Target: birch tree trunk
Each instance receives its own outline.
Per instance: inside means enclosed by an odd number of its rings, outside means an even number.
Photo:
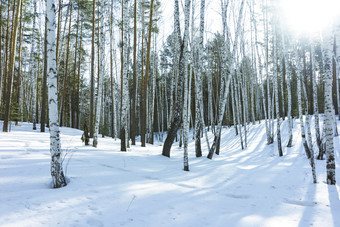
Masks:
[[[183,125],[184,131],[183,135],[184,145],[184,155],[183,159],[184,167],[184,171],[189,171],[188,150],[189,125],[190,121],[189,120],[189,114],[188,114],[190,106],[188,100],[189,100],[188,95],[188,65],[187,61],[188,57],[188,51],[187,44],[185,44],[183,52],[184,52],[184,92],[183,121]],[[191,1],[190,0],[186,0],[185,3],[185,26],[184,37],[188,37],[189,35],[189,25],[190,9],[190,5]]]
[[[335,168],[336,168],[335,163],[334,151],[333,130],[332,124],[333,118],[332,90],[332,57],[333,37],[330,32],[331,30],[330,26],[326,28],[325,27],[325,31],[323,35],[323,61],[324,65],[325,87],[325,117],[324,124],[326,143],[326,160],[327,180],[327,184],[332,185],[336,185]]]
[[[100,11],[100,35],[98,44],[99,46],[99,55],[100,53],[99,59],[99,63],[98,68],[99,66],[98,79],[98,84],[96,96],[96,108],[95,125],[95,129],[93,139],[93,147],[97,147],[98,141],[99,126],[100,120],[100,116],[102,104],[102,89],[103,85],[104,69],[104,62],[105,48],[105,44],[104,23],[104,12],[105,6],[104,2],[101,2]]]
[[[137,65],[136,67],[137,61],[136,63],[137,57],[137,0],[134,0],[134,32],[133,59],[133,84],[131,98],[132,98],[131,117],[131,135],[132,145],[136,145],[136,138],[135,140],[137,130],[136,113],[136,93],[137,73]],[[113,12],[112,11],[111,16],[113,16]],[[113,6],[113,0],[112,1],[112,8]]]
[[[89,115],[90,120],[89,121],[90,137],[93,138],[93,128],[94,108],[94,100],[95,72],[95,27],[95,14],[96,4],[96,0],[93,0],[92,11],[92,32],[91,51],[91,62],[90,81],[90,117]]]
[[[336,44],[336,49],[335,47],[336,53],[335,57],[336,63],[336,78],[337,89],[338,113],[338,117],[340,121],[340,94],[339,90],[340,76],[340,21],[336,26],[335,30]],[[339,16],[338,18],[340,18]]]
[[[281,141],[280,120],[279,101],[278,82],[278,74],[277,69],[278,65],[277,58],[277,42],[276,33],[274,32],[274,73],[274,82],[275,98],[276,113],[277,127],[277,142],[278,146],[279,156],[283,156]],[[274,24],[274,31],[276,30]]]
[[[319,114],[318,105],[317,87],[316,78],[316,65],[315,56],[314,45],[311,41],[310,44],[310,62],[312,70],[312,75],[313,95],[313,107],[315,131],[316,141],[319,151],[318,158],[316,159],[323,160],[323,156],[324,152],[323,150],[321,137],[320,134]]]
[[[35,55],[36,51],[35,47],[36,43],[35,37],[36,19],[37,12],[36,1],[38,0],[33,0],[34,13],[33,20],[32,38],[31,57],[30,65],[31,69],[30,71],[31,73],[31,78],[33,86],[33,130],[36,130],[36,104],[37,106],[36,99],[36,88],[37,84],[36,77],[37,72],[36,70],[37,66],[35,64]]]
[[[121,82],[122,84],[122,89],[121,93],[122,95],[121,100],[122,98],[121,111],[121,123],[120,127],[121,147],[121,151],[127,151],[127,143],[128,129],[127,131],[128,125],[127,117],[128,105],[128,53],[127,55],[128,49],[128,0],[124,0],[123,3],[123,55],[122,53],[123,59],[123,71],[122,75],[123,77]]]
[[[315,168],[315,161],[313,145],[312,140],[310,124],[310,120],[308,110],[308,98],[305,85],[304,82],[302,87],[304,99],[305,105],[306,125],[308,138],[308,148],[311,155],[310,159],[310,163],[312,170],[313,179],[313,183],[317,183],[316,173]]]
[[[293,136],[292,133],[292,128],[291,109],[291,71],[290,66],[288,60],[288,53],[286,48],[285,37],[284,33],[282,31],[282,44],[281,46],[283,54],[283,64],[285,68],[286,79],[287,83],[288,102],[287,119],[288,117],[288,130],[289,136],[288,140],[287,147],[291,147],[292,145]]]
[[[113,0],[111,0],[111,5],[110,10],[111,8],[110,15],[110,78],[111,92],[112,112],[111,117],[112,115],[112,120],[111,118],[112,124],[112,138],[117,138],[117,133],[116,114],[116,107],[115,92],[115,88],[114,84],[115,84],[113,75],[114,73],[113,64],[114,49],[113,51],[114,41],[113,22]]]
[[[300,58],[298,52],[297,46],[295,46],[295,55],[297,67],[297,83],[298,107],[300,123],[300,127],[302,140],[302,143],[305,149],[306,154],[309,160],[311,158],[311,154],[307,143],[305,133],[304,122],[302,112],[302,108],[301,91],[302,93],[301,86],[301,67]]]
[[[62,165],[60,133],[59,131],[58,116],[58,108],[57,85],[56,55],[56,37],[55,30],[56,26],[55,13],[55,5],[54,0],[46,0],[47,26],[48,30],[47,37],[47,46],[48,54],[47,52],[48,81],[49,110],[50,130],[50,146],[51,160],[51,164],[52,188],[58,188],[66,186],[66,180],[63,171]]]

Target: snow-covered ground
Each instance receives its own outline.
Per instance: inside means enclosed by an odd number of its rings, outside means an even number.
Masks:
[[[310,165],[302,147],[299,123],[295,120],[293,148],[283,147],[284,157],[278,157],[277,144],[267,145],[264,124],[250,126],[248,134],[248,147],[241,151],[239,137],[235,136],[234,128],[225,128],[222,133],[221,154],[210,160],[206,158],[207,150],[204,138],[201,145],[205,156],[196,159],[193,140],[189,145],[190,172],[183,171],[183,151],[176,142],[172,148],[171,159],[161,156],[162,144],[150,145],[143,149],[139,144],[131,147],[128,152],[120,152],[120,141],[109,138],[99,138],[98,148],[83,145],[80,139],[82,131],[61,127],[61,141],[65,156],[64,163],[64,171],[70,181],[66,187],[59,189],[51,189],[49,142],[49,134],[31,130],[33,125],[21,122],[19,126],[12,126],[12,133],[0,133],[0,226],[134,226],[138,227],[151,226],[193,226],[246,226],[323,226],[340,226],[340,170],[340,148],[339,137],[334,138],[335,145],[337,174],[337,186],[328,186],[325,182],[325,161],[316,161],[317,184],[313,184]],[[287,129],[285,121],[282,126],[283,145],[287,142]],[[209,131],[211,142],[213,137]]]

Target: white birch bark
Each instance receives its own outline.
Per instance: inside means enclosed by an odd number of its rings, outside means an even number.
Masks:
[[[310,120],[308,112],[308,101],[307,94],[305,86],[305,85],[302,81],[302,88],[304,99],[305,104],[305,108],[306,124],[307,132],[308,138],[307,136],[308,144],[308,148],[311,155],[310,160],[310,164],[312,169],[313,181],[315,183],[317,183],[316,173],[315,168],[314,151],[313,147],[311,131],[310,124]]]
[[[288,130],[289,136],[288,140],[287,147],[291,147],[292,145],[293,136],[292,133],[292,127],[291,108],[291,71],[290,66],[288,61],[289,57],[288,56],[288,52],[286,48],[285,37],[284,33],[282,31],[282,44],[281,46],[283,54],[283,64],[285,67],[286,80],[287,84],[288,102],[287,119],[288,117]]]
[[[298,107],[300,123],[300,128],[302,140],[302,143],[305,149],[306,154],[308,158],[311,158],[311,154],[306,140],[305,132],[304,121],[302,113],[302,101],[301,94],[302,90],[301,83],[301,70],[302,72],[300,60],[298,52],[298,48],[296,44],[295,49],[295,56],[297,68],[297,87],[298,103]]]
[[[267,143],[268,144],[272,144],[273,142],[273,126],[272,107],[272,101],[270,95],[271,94],[270,89],[269,70],[269,46],[268,27],[268,14],[267,9],[264,13],[265,18],[264,19],[264,29],[265,33],[264,37],[265,47],[265,69],[266,73],[267,91],[267,108],[268,124]]]
[[[124,12],[123,16],[124,24],[124,29],[123,40],[124,38],[123,47],[123,59],[124,57],[123,64],[123,79],[121,82],[123,86],[122,87],[122,102],[121,107],[122,105],[121,114],[121,126],[120,124],[121,133],[125,137],[121,138],[121,151],[126,151],[127,144],[126,142],[128,135],[128,124],[127,120],[128,102],[128,71],[128,53],[127,55],[128,49],[128,0],[124,0]]]
[[[188,43],[186,38],[184,41],[184,53],[183,51],[184,57],[184,67],[185,65],[184,74],[184,95],[183,116],[183,124],[184,132],[183,136],[184,142],[184,159],[183,157],[184,165],[184,169],[185,171],[189,171],[188,150],[189,125],[188,110],[189,109],[188,104],[188,71],[187,62],[188,56],[187,43]],[[189,27],[190,9],[190,5],[191,1],[190,0],[186,0],[185,3],[185,24],[184,37],[188,37],[189,35]]]
[[[317,84],[316,81],[316,65],[315,56],[314,45],[311,41],[310,43],[310,62],[312,69],[312,75],[313,95],[313,106],[315,131],[316,141],[319,151],[318,159],[323,159],[323,155],[322,142],[320,135],[319,113],[318,106]]]
[[[33,0],[33,5],[34,9],[33,20],[32,37],[31,46],[30,67],[31,79],[33,87],[32,93],[33,95],[32,99],[33,103],[33,107],[32,111],[33,115],[33,130],[36,130],[36,120],[37,122],[36,115],[36,104],[37,106],[36,99],[36,93],[37,79],[36,81],[37,75],[37,67],[35,59],[36,47],[35,33],[36,25],[37,5],[36,7],[37,1],[38,0]]]
[[[235,92],[236,110],[236,114],[238,123],[237,125],[240,137],[241,150],[242,149],[243,151],[244,147],[243,140],[242,129],[241,116],[240,118],[241,112],[240,95],[239,96],[240,91],[239,84],[238,79],[239,81],[239,75],[240,73],[237,69],[237,75],[236,75],[234,80],[235,82],[234,84],[235,88]]]
[[[50,146],[51,160],[51,164],[52,188],[59,188],[67,185],[66,180],[64,175],[62,166],[60,132],[59,133],[58,112],[57,80],[56,59],[56,37],[55,30],[56,26],[55,11],[55,5],[54,0],[47,0],[46,3],[47,25],[48,30],[47,33],[47,50],[48,58],[47,56],[48,78],[49,115],[50,135]]]
[[[101,11],[100,16],[100,35],[98,44],[99,46],[99,59],[99,66],[98,64],[99,70],[98,81],[96,97],[96,108],[95,125],[95,129],[93,139],[93,147],[97,147],[98,141],[99,126],[101,113],[102,103],[102,94],[103,80],[104,74],[103,76],[104,70],[104,66],[105,44],[104,23],[104,12],[103,12],[105,8],[104,2],[101,2],[100,11]]]
[[[275,26],[274,24],[274,35],[273,33],[274,39],[274,76],[273,80],[274,78],[273,84],[274,82],[275,101],[276,112],[277,128],[276,133],[277,131],[277,141],[279,156],[283,156],[281,141],[280,120],[279,101],[278,82],[278,74],[277,69],[278,65],[277,56],[277,40],[275,30],[276,32]]]

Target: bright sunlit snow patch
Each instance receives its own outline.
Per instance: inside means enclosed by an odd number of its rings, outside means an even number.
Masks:
[[[339,14],[340,4],[340,0],[281,0],[280,7],[282,14],[283,14],[282,19],[284,24],[291,30],[302,33],[307,32],[317,32],[321,30],[328,24],[333,22]]]

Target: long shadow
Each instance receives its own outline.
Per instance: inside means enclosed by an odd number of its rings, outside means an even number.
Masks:
[[[337,187],[332,185],[328,185],[328,191],[330,206],[332,216],[333,224],[334,227],[339,226],[340,226],[340,217],[339,213],[340,209],[340,204],[339,195],[337,189]]]
[[[316,184],[310,183],[307,191],[306,192],[304,200],[302,201],[299,200],[295,202],[294,200],[289,200],[285,202],[290,204],[303,206],[305,207],[298,226],[300,227],[304,227],[307,225],[313,225],[313,223],[305,223],[311,221],[316,214],[315,213],[315,206],[317,206],[317,202],[315,202],[313,198],[315,198],[316,192]]]

